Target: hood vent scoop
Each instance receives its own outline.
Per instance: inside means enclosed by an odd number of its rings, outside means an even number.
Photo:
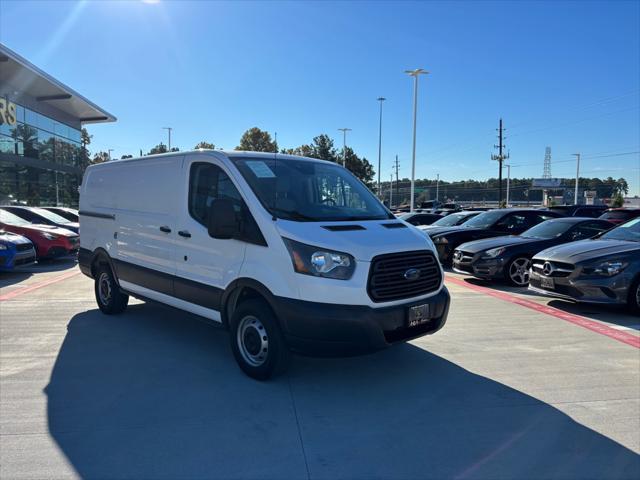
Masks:
[[[345,231],[362,230],[366,230],[364,226],[358,225],[326,225],[321,228],[323,228],[330,231]]]
[[[384,227],[390,229],[403,228],[407,228],[407,226],[403,223],[399,222],[396,222],[392,223],[388,223],[380,224]]]

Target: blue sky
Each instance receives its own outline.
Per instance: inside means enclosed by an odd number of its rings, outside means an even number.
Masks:
[[[450,181],[497,176],[497,165],[490,160],[499,117],[504,119],[513,177],[542,175],[545,146],[552,147],[552,176],[575,176],[574,152],[581,152],[583,176],[624,176],[631,182],[632,194],[640,194],[640,2],[256,2],[106,2],[37,2],[0,0],[0,41],[118,117],[118,123],[90,126],[93,151],[114,148],[114,156],[145,151],[167,138],[163,126],[173,126],[173,144],[186,150],[202,139],[231,150],[246,129],[255,126],[278,134],[279,146],[292,147],[309,142],[316,134],[329,133],[341,145],[340,127],[352,128],[347,143],[377,166],[378,122],[378,96],[388,97],[384,105],[382,177],[388,180],[395,154],[399,154],[402,178],[411,176],[412,80],[403,73],[408,68],[423,67],[432,73],[420,79],[418,124],[417,177],[440,178]]]

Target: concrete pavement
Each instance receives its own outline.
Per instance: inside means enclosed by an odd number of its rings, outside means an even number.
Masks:
[[[0,298],[20,289],[29,289],[0,303],[0,478],[265,478],[361,479],[472,478],[639,478],[640,470],[640,350],[565,321],[451,283],[452,303],[449,321],[441,332],[373,355],[344,359],[317,359],[296,357],[287,375],[262,384],[243,376],[230,354],[227,332],[190,315],[162,306],[133,301],[123,316],[106,317],[96,309],[91,281],[82,275],[64,276],[71,264],[57,263],[20,279],[11,274],[0,277]],[[633,318],[625,318],[625,328],[635,332]],[[609,324],[620,324],[615,314]]]

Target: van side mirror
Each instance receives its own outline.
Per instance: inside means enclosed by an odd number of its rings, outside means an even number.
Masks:
[[[234,207],[232,201],[225,199],[216,199],[211,205],[208,210],[207,221],[208,233],[212,238],[221,239],[230,239],[238,236],[239,232],[239,227]]]

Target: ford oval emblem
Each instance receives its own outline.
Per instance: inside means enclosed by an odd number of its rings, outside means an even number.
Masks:
[[[405,279],[412,281],[417,280],[420,276],[420,270],[415,268],[412,268],[407,270],[404,274]]]

